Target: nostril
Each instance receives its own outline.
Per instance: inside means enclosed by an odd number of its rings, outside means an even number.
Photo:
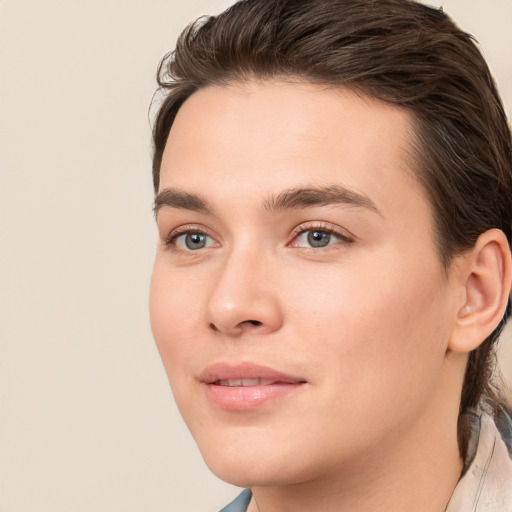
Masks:
[[[239,323],[236,327],[243,327],[245,323],[245,325],[252,325],[255,327],[259,327],[263,325],[263,323],[258,320],[243,320],[245,321]],[[212,322],[210,322],[209,328],[213,331],[219,331],[222,329],[220,329]]]

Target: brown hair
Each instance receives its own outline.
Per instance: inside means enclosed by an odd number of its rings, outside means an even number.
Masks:
[[[177,112],[188,97],[202,87],[257,79],[290,77],[316,83],[348,88],[407,109],[411,113],[415,127],[416,174],[426,191],[434,211],[437,247],[442,262],[447,269],[453,257],[474,246],[479,235],[491,228],[502,229],[511,244],[512,225],[512,141],[505,114],[491,74],[472,37],[460,30],[444,12],[407,0],[246,0],[237,3],[220,15],[201,19],[191,25],[181,34],[175,51],[165,56],[158,69],[158,83],[166,96],[157,114],[154,129],[153,177],[155,190],[158,190],[161,161],[167,138]],[[493,387],[491,378],[494,367],[494,345],[505,322],[505,317],[500,325],[469,357],[461,400],[461,410],[476,406],[482,400],[492,407],[500,405],[500,399]]]

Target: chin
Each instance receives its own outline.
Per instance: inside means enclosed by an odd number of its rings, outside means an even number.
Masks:
[[[205,461],[210,470],[220,479],[234,486],[245,488],[287,485],[299,483],[306,479],[303,475],[302,479],[297,473],[296,468],[294,468],[293,474],[290,474],[290,467],[285,468],[281,463],[275,464],[266,461],[258,460],[247,460],[240,464],[227,460],[223,460],[217,459],[213,461],[205,459]]]
[[[296,463],[296,459],[286,446],[280,446],[278,450],[270,443],[254,443],[248,435],[243,441],[231,443],[225,439],[214,446],[212,440],[205,443],[198,442],[201,453],[209,469],[220,479],[235,486],[247,488],[257,486],[266,486],[292,484],[304,481],[307,477]]]

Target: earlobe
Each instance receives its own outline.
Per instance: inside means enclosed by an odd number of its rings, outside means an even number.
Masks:
[[[454,328],[450,340],[449,349],[456,352],[469,352],[477,348],[494,330],[498,325],[506,309],[510,291],[512,274],[511,252],[506,238],[503,232],[497,229],[492,229],[480,235],[474,248],[464,255],[461,278],[463,283],[465,295],[464,302],[458,310]]]

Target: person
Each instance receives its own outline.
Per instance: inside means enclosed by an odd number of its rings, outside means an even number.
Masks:
[[[493,372],[496,341],[510,311],[512,216],[512,138],[495,84],[473,38],[458,28],[445,12],[408,0],[244,0],[215,17],[202,18],[185,29],[172,52],[160,64],[157,81],[164,95],[154,123],[153,177],[156,196],[154,206],[160,241],[155,258],[150,296],[152,330],[178,406],[209,468],[221,479],[246,489],[224,512],[352,511],[503,512],[512,510],[512,423]]]

